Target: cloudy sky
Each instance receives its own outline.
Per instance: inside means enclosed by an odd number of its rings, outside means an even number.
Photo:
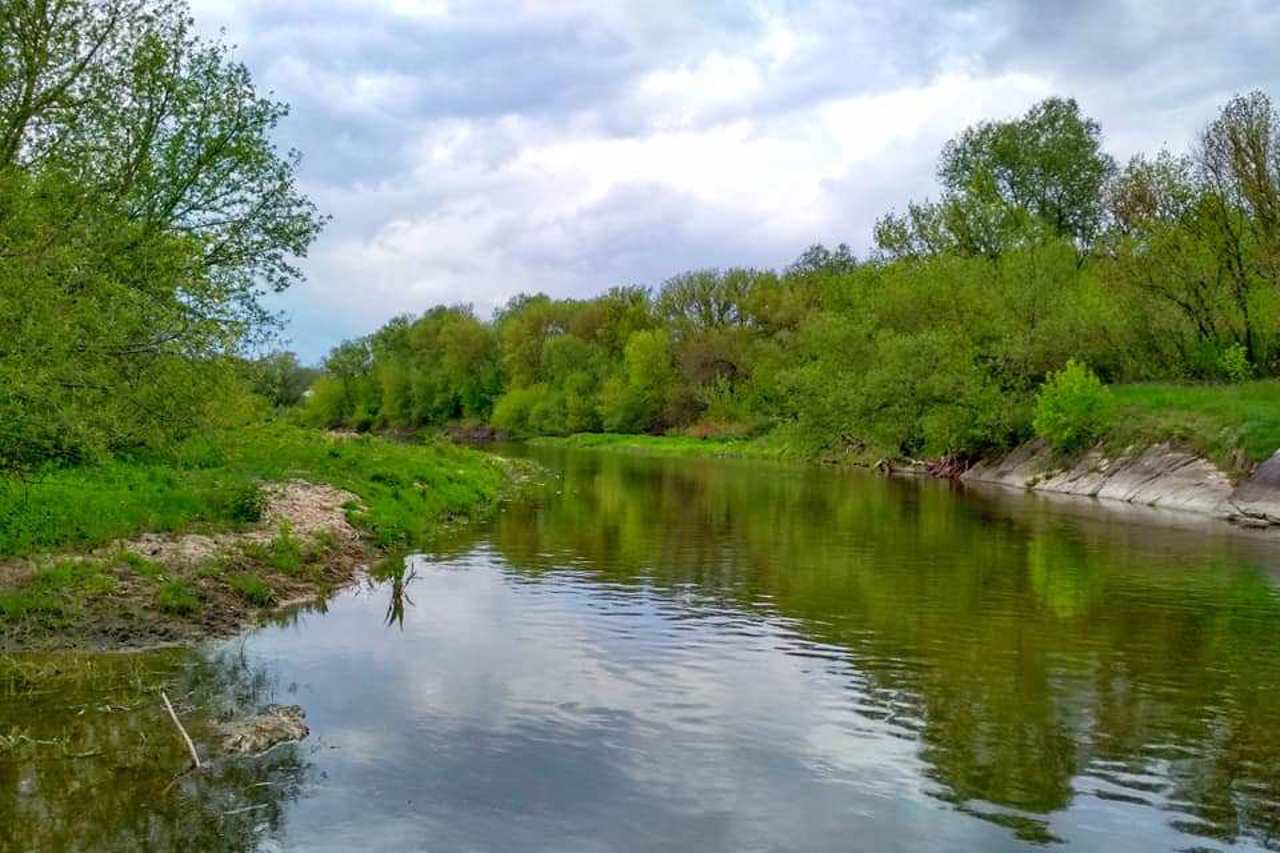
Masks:
[[[303,187],[334,220],[305,263],[309,281],[274,302],[292,318],[287,335],[304,358],[315,359],[340,339],[369,332],[395,313],[420,311],[433,304],[470,302],[484,315],[519,291],[588,296],[618,282],[656,285],[675,272],[702,266],[786,264],[812,242],[847,243],[864,252],[878,214],[933,191],[936,154],[945,140],[975,120],[1015,115],[1049,94],[1073,95],[1103,126],[1109,150],[1119,158],[1166,145],[1180,150],[1231,93],[1261,87],[1280,97],[1280,5],[1268,0],[1217,3],[1025,0],[836,2],[832,0],[481,0],[193,0],[197,22],[211,33],[223,28],[262,86],[294,106],[280,141],[304,151]]]

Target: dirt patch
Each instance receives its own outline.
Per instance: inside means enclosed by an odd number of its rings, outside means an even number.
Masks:
[[[356,495],[331,486],[294,481],[264,486],[267,500],[262,522],[250,530],[216,534],[145,534],[81,555],[56,555],[0,566],[0,590],[27,590],[39,596],[24,615],[0,620],[0,650],[68,648],[127,649],[189,642],[208,637],[231,636],[274,610],[322,598],[362,573],[377,555],[347,520],[346,509],[360,506]],[[53,590],[32,583],[43,566],[73,562],[83,570]]]
[[[345,507],[359,504],[358,496],[331,486],[298,481],[265,486],[268,500],[263,527],[250,531],[213,535],[190,534],[180,535],[148,534],[114,543],[107,551],[125,550],[166,565],[205,562],[230,549],[248,543],[265,544],[277,536],[282,524],[286,524],[296,535],[312,538],[325,534],[331,535],[343,542],[354,541],[359,535],[346,519]]]

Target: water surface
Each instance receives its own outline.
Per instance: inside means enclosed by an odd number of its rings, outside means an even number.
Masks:
[[[12,849],[165,849],[184,836],[195,849],[500,851],[713,850],[737,851],[1082,849],[1093,850],[1280,849],[1280,549],[1273,540],[1195,519],[916,481],[885,481],[861,473],[749,463],[530,450],[557,476],[444,553],[416,556],[391,580],[368,583],[239,641],[145,663],[184,674],[195,696],[232,695],[238,708],[284,701],[305,706],[313,736],[260,762],[172,784],[182,753],[140,768],[119,760],[151,726],[127,711],[77,713],[61,695],[0,704],[0,731],[75,732],[73,755],[91,729],[102,754],[81,758],[0,758],[0,804]],[[87,844],[86,791],[112,789]]]

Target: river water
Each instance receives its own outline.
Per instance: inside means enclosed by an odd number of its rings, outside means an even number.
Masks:
[[[414,556],[388,580],[367,583],[232,642],[192,651],[100,659],[82,697],[0,694],[0,729],[63,746],[0,752],[0,837],[10,850],[133,849],[539,851],[1248,850],[1280,847],[1280,542],[1194,518],[809,467],[527,449],[554,474],[547,484],[436,554]],[[187,680],[197,740],[203,733],[197,708],[296,703],[306,708],[312,736],[254,762],[231,762],[175,780],[184,750],[153,706],[100,710],[110,686],[150,673]]]

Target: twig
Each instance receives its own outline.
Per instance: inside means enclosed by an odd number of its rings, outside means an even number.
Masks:
[[[239,814],[264,808],[266,808],[270,805],[265,803],[263,804],[257,804],[222,812],[222,816],[229,816]]]
[[[170,716],[186,743],[192,757],[195,769],[200,769],[202,766],[194,744],[187,732],[179,720],[165,692],[161,690],[161,695]]]

